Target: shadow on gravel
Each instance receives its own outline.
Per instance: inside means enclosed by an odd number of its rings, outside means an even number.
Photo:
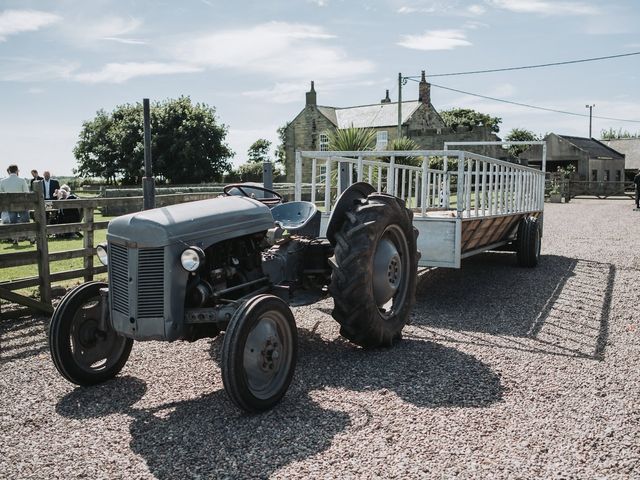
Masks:
[[[378,392],[381,401],[392,401],[391,392],[413,405],[429,408],[448,407],[482,407],[500,400],[503,395],[499,377],[475,358],[451,348],[428,342],[412,340],[402,342],[393,349],[367,352],[341,341],[325,341],[313,332],[300,330],[300,356],[294,380],[283,402],[272,410],[259,415],[245,415],[230,403],[223,389],[191,400],[169,403],[153,408],[138,408],[134,406],[145,394],[146,384],[137,378],[122,377],[93,388],[77,388],[59,401],[56,411],[63,416],[76,419],[99,417],[116,413],[129,415],[133,420],[130,427],[132,451],[144,458],[150,471],[156,478],[163,479],[210,477],[215,478],[266,478],[282,467],[313,456],[328,449],[337,434],[350,430],[364,428],[372,416],[365,401],[333,391],[329,393],[325,388],[332,387],[349,391]],[[218,361],[220,342],[219,336],[211,346],[212,357]]]
[[[46,336],[42,334],[46,327],[47,321],[46,317],[39,316],[35,316],[30,312],[25,312],[15,318],[4,318],[0,319],[0,364],[35,356],[48,349]]]
[[[611,298],[616,274],[615,266],[611,264],[551,255],[542,256],[537,268],[517,268],[513,253],[486,253],[465,260],[461,269],[437,269],[428,271],[422,275],[418,287],[412,319],[414,325],[469,333],[469,343],[474,343],[473,332],[495,335],[535,339],[541,347],[550,346],[548,353],[598,359],[602,358],[607,340]]]

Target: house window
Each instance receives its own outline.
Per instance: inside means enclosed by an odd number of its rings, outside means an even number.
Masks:
[[[609,181],[610,179],[610,172],[609,170],[605,170],[604,173],[604,181]]]
[[[616,181],[620,182],[622,179],[622,172],[621,170],[617,170],[616,173]]]
[[[598,173],[597,169],[592,169],[591,174],[591,181],[597,181],[597,173]]]
[[[388,132],[386,131],[380,131],[376,132],[376,149],[378,150],[385,149],[388,143]]]
[[[329,138],[327,134],[323,133],[319,135],[319,150],[322,151],[328,151],[329,149]]]

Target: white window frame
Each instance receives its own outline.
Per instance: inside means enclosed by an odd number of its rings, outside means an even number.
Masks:
[[[376,149],[379,150],[386,148],[388,144],[388,131],[382,130],[376,132]]]
[[[320,133],[318,139],[319,137],[318,147],[320,152],[321,151],[328,151],[329,149],[329,136],[325,133]]]

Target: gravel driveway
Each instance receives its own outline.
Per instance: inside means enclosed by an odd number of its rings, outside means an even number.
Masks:
[[[223,390],[218,364],[221,339],[184,343],[137,342],[122,375],[102,386],[78,390],[58,376],[50,359],[45,337],[46,317],[0,321],[0,477],[5,478],[307,478],[405,478],[428,477],[494,478],[573,477],[640,478],[640,212],[633,212],[631,200],[583,200],[545,205],[545,233],[540,266],[533,270],[515,267],[515,255],[502,253],[486,254],[464,261],[462,270],[432,270],[421,273],[417,303],[401,344],[389,350],[365,352],[341,340],[336,323],[330,317],[331,301],[296,309],[301,351],[294,381],[283,403],[265,415],[249,416],[236,411]]]

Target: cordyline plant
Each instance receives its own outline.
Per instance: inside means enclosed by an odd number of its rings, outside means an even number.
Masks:
[[[339,129],[328,133],[329,143],[329,150],[336,151],[356,151],[373,150],[376,142],[376,131],[370,128],[355,128],[354,126],[344,129]]]

